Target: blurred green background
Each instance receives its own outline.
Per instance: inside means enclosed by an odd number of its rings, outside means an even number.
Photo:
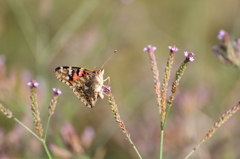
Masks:
[[[47,141],[48,145],[54,145],[69,152],[73,156],[69,158],[120,159],[137,158],[136,154],[115,121],[106,98],[98,101],[95,108],[91,109],[85,107],[83,103],[79,101],[68,86],[57,80],[54,74],[54,69],[59,66],[77,66],[89,68],[100,68],[114,50],[118,50],[112,59],[104,66],[106,76],[111,78],[110,85],[119,107],[120,113],[132,138],[144,159],[158,159],[159,151],[159,116],[153,88],[153,82],[148,55],[143,48],[150,44],[157,47],[156,55],[160,72],[160,77],[162,81],[164,68],[169,54],[168,46],[176,45],[179,49],[175,57],[172,73],[172,76],[184,59],[183,51],[191,51],[195,53],[195,61],[189,65],[183,77],[166,126],[164,145],[164,155],[166,159],[179,158],[184,158],[201,139],[222,114],[238,102],[240,89],[239,72],[236,68],[222,64],[212,53],[212,46],[219,43],[216,36],[221,29],[227,30],[232,39],[240,37],[240,2],[236,0],[203,0],[199,1],[183,0],[179,1],[115,0],[72,0],[68,1],[60,0],[40,0],[36,1],[26,0],[0,0],[0,7],[0,101],[28,126],[34,129],[32,115],[30,109],[30,91],[26,84],[33,78],[40,83],[38,90],[38,99],[43,125],[46,126],[49,102],[51,98],[53,87],[60,88],[63,93],[59,98],[55,113],[52,119]],[[21,128],[12,120],[7,119],[4,115],[0,115],[0,158],[47,158],[41,143],[34,138],[30,133]],[[200,147],[191,158],[197,159],[230,159],[240,158],[240,139],[239,112],[228,121],[228,122],[218,129],[214,136]],[[75,154],[63,140],[61,135],[66,123],[71,123],[77,135],[81,137],[86,127],[92,127],[95,133],[90,145],[83,153]],[[54,158],[65,158],[55,153]]]

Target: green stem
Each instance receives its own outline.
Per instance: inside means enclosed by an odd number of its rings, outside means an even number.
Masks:
[[[42,142],[45,150],[47,154],[49,159],[52,159],[51,155],[46,145],[46,143],[44,139],[42,139]]]
[[[38,139],[41,141],[43,140],[36,134],[25,125],[16,118],[14,116],[13,119],[27,130]]]
[[[126,135],[128,140],[133,147],[139,158],[142,159],[142,158],[136,147],[132,141],[129,134],[127,133]]]
[[[45,139],[40,138],[40,137],[31,130],[29,128],[16,118],[14,116],[13,119],[22,126],[33,135],[42,142],[45,150],[47,154],[49,159],[53,159],[52,158],[48,149],[45,142]]]
[[[204,142],[200,142],[194,149],[193,147],[193,150],[184,158],[187,159],[196,151],[196,149],[200,147],[200,145]]]
[[[162,129],[161,132],[160,139],[161,137],[160,142],[160,159],[162,159],[163,153],[162,154],[163,150],[163,145],[164,133],[164,129]]]
[[[167,105],[167,109],[165,118],[164,122],[162,126],[162,128],[163,130],[166,124],[167,119],[170,111],[171,106],[169,105]]]
[[[46,140],[48,130],[51,117],[51,115],[49,115],[47,122],[46,129],[44,137],[45,142]]]

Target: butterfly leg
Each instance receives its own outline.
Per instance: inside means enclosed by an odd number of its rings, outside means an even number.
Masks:
[[[105,78],[103,82],[108,81],[108,86],[110,83],[110,77],[107,77],[106,80]]]
[[[99,96],[102,100],[104,98],[104,94],[106,94],[103,90],[104,88],[103,87],[105,87],[104,84],[102,88],[100,92],[98,92],[98,98]],[[108,81],[108,86],[110,82],[110,77],[107,77],[107,78],[103,80],[103,82]]]

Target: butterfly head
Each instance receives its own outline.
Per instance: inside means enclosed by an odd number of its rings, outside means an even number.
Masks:
[[[104,74],[104,69],[98,69],[100,70],[96,70],[96,72],[99,76],[103,76]]]

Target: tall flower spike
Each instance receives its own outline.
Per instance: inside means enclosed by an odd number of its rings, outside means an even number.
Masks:
[[[56,105],[58,96],[62,94],[62,93],[60,89],[53,88],[52,91],[53,89],[53,94],[49,107],[49,116],[53,115]]]
[[[36,88],[37,88],[39,84],[34,80],[33,80],[27,84],[30,88],[31,94],[31,96],[30,96],[32,104],[31,103],[31,108],[34,119],[35,128],[37,132],[41,138],[44,138],[43,134],[43,130],[41,122],[39,109],[38,106],[37,99]]]
[[[175,78],[173,82],[171,92],[173,93],[170,96],[168,101],[167,102],[167,115],[165,116],[168,116],[169,111],[172,105],[172,103],[175,97],[175,94],[178,88],[180,81],[181,78],[186,68],[188,63],[194,61],[194,57],[193,59],[194,53],[190,52],[184,52],[184,54],[186,58],[183,62],[179,68],[176,73]],[[166,118],[164,121],[164,126],[166,122]]]
[[[187,156],[186,158],[185,156],[186,159],[190,157],[188,156],[191,156],[193,152],[194,153],[200,146],[200,145],[213,135],[217,129],[221,126],[235,113],[240,109],[240,102],[239,100],[238,104],[237,104],[227,111],[220,117],[219,121],[215,123],[212,127],[207,133],[197,146],[193,148],[193,149]]]
[[[108,102],[109,100],[109,105],[111,106],[111,110],[113,114],[115,119],[123,133],[126,135],[127,139],[133,147],[135,151],[138,155],[140,159],[142,159],[142,158],[135,145],[132,141],[129,133],[126,128],[125,124],[124,124],[123,120],[121,120],[120,114],[119,114],[117,105],[114,97],[109,86],[105,86],[105,93],[108,97],[109,98]]]
[[[164,123],[166,116],[166,100],[167,89],[171,73],[171,71],[172,65],[174,61],[174,57],[175,53],[179,50],[178,49],[174,44],[174,46],[170,46],[168,47],[170,51],[169,58],[168,58],[164,73],[164,77],[161,88],[161,126],[163,130],[164,128]]]
[[[240,68],[240,43],[239,39],[233,42],[231,41],[229,35],[226,31],[222,30],[221,30],[218,35],[218,39],[220,40],[220,44],[215,46],[214,45],[212,50],[215,56],[216,55],[220,60],[220,61],[226,63],[224,64],[229,64],[234,66]]]
[[[172,93],[175,93],[176,92],[181,78],[189,62],[193,62],[194,60],[193,55],[194,57],[194,53],[185,51],[184,54],[184,55],[186,58],[183,63],[182,63],[180,67],[176,73],[175,79],[172,86]]]
[[[9,109],[5,108],[0,102],[0,111],[5,115],[6,115],[7,118],[12,118],[13,117],[12,113]]]
[[[156,58],[154,52],[156,49],[156,47],[149,45],[147,47],[142,50],[148,52],[150,60],[152,73],[153,73],[154,84],[154,88],[156,96],[158,108],[159,110],[159,114],[161,114],[161,104],[160,87],[159,72],[157,65]]]
[[[229,60],[227,56],[223,51],[219,50],[219,47],[215,45],[215,46],[212,47],[212,51],[215,56],[217,56],[220,61],[226,64],[233,64],[231,60],[230,62],[230,58]]]
[[[240,100],[237,104],[237,105],[234,106],[223,114],[219,119],[219,121],[214,124],[213,127],[212,127],[201,141],[202,142],[206,141],[206,139],[210,138],[217,129],[223,124],[235,113],[240,109]]]

